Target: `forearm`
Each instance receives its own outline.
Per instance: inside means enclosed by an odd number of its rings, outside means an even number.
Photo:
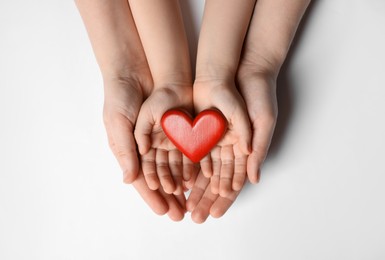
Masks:
[[[196,78],[203,81],[206,77],[210,78],[215,77],[219,78],[228,77],[234,78],[237,69],[244,40],[256,0],[225,0],[207,0],[206,2],[198,46],[197,64],[196,71]]]
[[[155,88],[170,84],[183,85],[187,84],[191,86],[191,71],[189,54],[188,49],[188,45],[178,0],[168,0],[164,1],[154,0],[129,0],[133,15],[146,55],[154,82]]]
[[[84,22],[98,63],[104,79],[107,80],[115,78],[129,78],[134,76],[132,74],[143,69],[147,64],[143,49],[140,40],[130,9],[126,0],[116,0],[112,1],[106,0],[75,0],[76,4]]]
[[[276,77],[287,55],[290,46],[301,19],[311,0],[259,0],[256,5],[253,16],[244,46],[243,57],[242,62],[253,67],[263,73],[267,72],[273,74],[272,76]]]

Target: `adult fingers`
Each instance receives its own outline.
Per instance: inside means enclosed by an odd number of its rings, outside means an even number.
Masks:
[[[205,222],[210,214],[211,207],[219,196],[218,194],[214,194],[211,192],[211,188],[208,186],[204,192],[203,195],[194,209],[191,214],[191,217],[194,222],[199,224]]]
[[[189,180],[184,182],[185,188],[187,189],[186,191],[193,188],[194,185],[198,175],[203,175],[198,173],[201,173],[199,164],[197,163],[193,165],[194,166],[191,177]]]
[[[186,203],[186,207],[188,211],[192,212],[195,208],[197,204],[198,204],[204,193],[210,182],[210,179],[206,178],[203,174],[199,173],[196,179],[195,183],[189,196]]]
[[[173,205],[173,201],[167,200],[157,191],[151,190],[148,186],[142,172],[140,172],[137,178],[133,183],[134,187],[146,203],[154,212],[155,213],[159,215],[163,215],[167,213],[169,210],[169,204]]]
[[[233,191],[232,193],[225,197],[219,197],[215,200],[210,209],[210,215],[215,218],[219,218],[223,216],[228,210],[234,202],[238,195],[239,195],[240,191]]]
[[[167,202],[168,206],[168,210],[167,215],[174,221],[181,221],[184,217],[184,215],[186,211],[184,206],[182,205],[184,204],[182,196],[184,197],[184,195],[180,195],[177,197],[172,194],[167,194],[161,187],[159,190],[160,196],[161,194],[166,202]]]

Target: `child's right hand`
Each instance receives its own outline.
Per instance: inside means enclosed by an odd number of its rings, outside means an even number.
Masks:
[[[229,81],[205,80],[196,79],[194,86],[194,105],[197,113],[205,109],[212,108],[216,108],[220,110],[228,121],[228,128],[226,134],[213,150],[206,157],[202,159],[201,164],[202,171],[205,176],[211,178],[211,189],[212,193],[225,197],[234,191],[240,191],[244,184],[246,177],[246,168],[247,158],[250,152],[251,146],[251,129],[249,119],[243,99],[236,89],[234,82]]]
[[[143,104],[140,110],[135,129],[135,136],[141,157],[141,163],[143,172],[147,183],[150,189],[155,190],[162,186],[165,192],[170,194],[173,193],[178,195],[183,193],[183,181],[188,182],[196,171],[194,164],[177,149],[166,136],[161,126],[161,119],[164,113],[173,108],[182,108],[192,111],[192,90],[191,86],[181,86],[171,86],[155,88],[150,96]]]

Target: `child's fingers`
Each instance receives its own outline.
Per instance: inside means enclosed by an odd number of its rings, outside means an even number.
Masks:
[[[106,125],[107,134],[110,147],[120,166],[123,172],[123,179],[125,183],[132,183],[136,178],[138,174],[139,170],[139,163],[135,140],[133,134],[133,128],[131,122],[129,122],[127,118],[123,117],[114,119],[110,125]]]
[[[170,171],[174,181],[176,188],[174,193],[175,195],[179,195],[183,193],[183,182],[182,173],[183,169],[182,160],[182,153],[177,150],[172,150],[168,152],[169,165]]]
[[[156,159],[155,157],[156,165],[156,169],[161,185],[166,193],[171,194],[175,191],[176,187],[169,168],[168,151],[160,149],[156,149]]]
[[[217,146],[212,149],[211,154],[212,164],[213,174],[211,178],[211,192],[215,194],[218,194],[219,192],[220,174],[221,168],[221,148]]]
[[[247,165],[247,174],[249,179],[251,183],[258,183],[260,176],[260,169],[267,155],[273,133],[275,125],[275,120],[270,120],[268,121],[258,123],[258,128],[254,127],[253,139],[252,144],[252,153],[248,156]]]
[[[156,190],[159,188],[160,184],[157,174],[156,170],[155,157],[156,153],[154,149],[151,148],[147,153],[141,156],[141,161],[143,173],[144,176],[148,186],[151,190]]]
[[[245,155],[240,151],[239,150],[238,146],[234,146],[234,154],[235,158],[234,163],[234,173],[232,185],[232,189],[235,191],[240,191],[242,188],[245,182],[246,177],[247,159],[248,157]]]
[[[230,144],[229,146],[226,146],[222,147],[221,152],[221,162],[220,179],[219,192],[220,196],[224,197],[231,193],[232,191],[232,186],[234,171],[234,155],[233,148]]]
[[[148,152],[148,151],[151,147],[151,135],[153,127],[155,123],[152,117],[152,116],[147,113],[146,109],[142,109],[139,114],[137,120],[134,133],[136,142],[137,143],[140,154],[142,155]]]
[[[209,178],[213,175],[212,164],[211,157],[210,153],[204,157],[200,162],[200,164],[202,171],[203,175],[207,178]]]
[[[188,158],[187,158],[184,154],[182,158],[183,164],[183,179],[184,181],[188,181],[190,180],[192,175],[194,171],[194,163]]]

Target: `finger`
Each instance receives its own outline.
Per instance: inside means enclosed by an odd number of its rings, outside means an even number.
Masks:
[[[222,147],[221,152],[221,162],[220,179],[219,192],[220,196],[224,197],[231,193],[232,191],[232,186],[234,171],[234,155],[233,148],[230,144],[229,146],[226,146]]]
[[[176,187],[174,194],[178,195],[183,193],[183,186],[182,184],[183,182],[182,174],[183,170],[182,159],[182,153],[177,150],[172,150],[168,152],[169,162],[169,168]]]
[[[199,163],[195,163],[197,164],[194,164],[193,172],[192,173],[191,178],[187,181],[184,182],[184,184],[187,190],[192,189],[194,185],[197,178],[198,174],[203,175],[200,171],[200,167]]]
[[[163,215],[167,213],[169,211],[169,207],[170,201],[166,200],[158,191],[151,190],[148,186],[142,172],[140,172],[137,178],[133,183],[134,187],[146,203],[153,211],[155,213],[159,215]]]
[[[234,158],[235,156],[234,165],[234,173],[232,185],[232,189],[235,191],[240,191],[242,188],[245,182],[246,177],[247,159],[248,157],[240,151],[238,146],[234,146]]]
[[[194,222],[199,224],[205,222],[210,214],[211,207],[219,196],[219,195],[211,193],[211,187],[207,187],[202,197],[191,214],[191,217]]]
[[[160,149],[156,149],[156,159],[155,157],[156,164],[156,168],[157,174],[164,191],[169,194],[172,194],[175,190],[175,186],[168,164],[168,152],[165,150]]]
[[[168,205],[168,210],[167,215],[174,221],[181,221],[184,217],[185,212],[185,208],[182,206],[181,205],[181,198],[179,195],[178,199],[175,195],[171,194],[167,194],[161,187],[159,190],[159,192],[163,197],[164,198]]]
[[[155,123],[152,116],[148,114],[146,108],[145,110],[143,106],[139,113],[136,124],[134,133],[136,142],[137,143],[140,154],[142,155],[148,152],[148,151],[151,147],[151,135],[153,127]]]
[[[174,193],[174,195],[180,206],[183,210],[184,214],[185,213],[187,212],[186,205],[186,198],[184,194],[182,193],[183,194],[175,195]]]
[[[212,205],[210,209],[210,215],[215,218],[219,218],[223,216],[231,206],[233,204],[240,192],[241,191],[233,191],[225,197],[218,197]]]
[[[139,170],[139,163],[135,140],[133,134],[133,129],[132,124],[127,118],[123,117],[115,118],[108,126],[106,125],[107,134],[110,147],[120,166],[123,172],[123,181],[126,183],[132,183],[136,178],[138,174]]]
[[[211,152],[212,166],[213,170],[213,174],[211,178],[211,189],[212,193],[217,194],[219,193],[220,176],[221,166],[221,155],[220,157],[221,152],[221,148],[217,146],[213,148]]]
[[[210,178],[213,174],[212,166],[211,157],[210,153],[204,157],[200,162],[200,167],[201,165],[202,172],[206,178]]]
[[[141,162],[143,173],[144,176],[147,183],[147,184],[151,190],[156,190],[160,187],[160,182],[158,178],[156,169],[155,158],[156,153],[154,148],[153,150],[152,147],[147,153],[141,156]]]
[[[254,124],[254,130],[252,148],[252,152],[249,156],[247,160],[247,174],[250,182],[254,184],[259,182],[260,176],[260,169],[267,155],[273,134],[275,126],[275,119],[268,119],[270,120],[261,121],[258,123]]]
[[[191,177],[194,170],[194,163],[188,158],[184,155],[183,156],[183,179],[186,181],[188,181]]]
[[[186,205],[187,210],[191,212],[195,209],[196,205],[198,204],[204,193],[210,182],[211,181],[202,174],[198,174],[197,178],[190,194],[187,200]]]

